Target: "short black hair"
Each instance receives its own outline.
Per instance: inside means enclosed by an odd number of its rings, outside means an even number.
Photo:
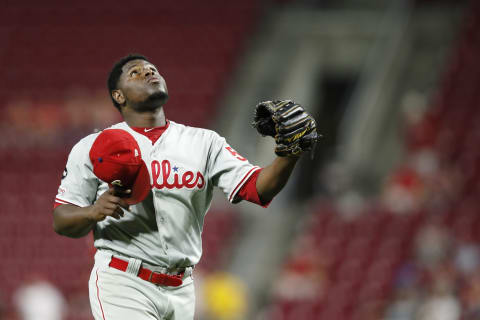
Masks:
[[[112,95],[112,91],[117,89],[118,82],[121,75],[123,66],[130,61],[135,60],[142,60],[149,61],[146,57],[140,54],[130,54],[120,59],[120,60],[115,63],[109,74],[107,82],[108,90],[111,99],[115,107],[120,111],[120,105],[113,99]]]

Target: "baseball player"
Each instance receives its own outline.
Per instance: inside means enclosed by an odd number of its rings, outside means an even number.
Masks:
[[[80,140],[71,150],[56,198],[53,214],[55,231],[62,235],[75,238],[84,236],[93,230],[96,255],[89,283],[91,309],[96,320],[194,319],[194,289],[192,273],[202,254],[201,236],[205,215],[209,208],[214,187],[220,188],[231,203],[246,200],[266,207],[286,183],[300,155],[312,149],[318,138],[314,120],[299,105],[289,101],[267,101],[257,105],[253,126],[262,134],[273,136],[277,144],[275,150],[277,156],[270,165],[262,168],[251,164],[227,144],[224,138],[211,130],[189,127],[166,119],[163,106],[168,99],[168,90],[164,79],[153,64],[142,55],[129,55],[116,63],[109,74],[108,89],[114,105],[121,113],[124,121]]]

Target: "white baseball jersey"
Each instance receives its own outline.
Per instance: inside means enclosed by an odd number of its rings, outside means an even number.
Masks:
[[[152,190],[147,198],[139,204],[130,206],[130,210],[119,220],[109,217],[97,223],[94,229],[95,247],[112,251],[124,256],[140,259],[150,264],[169,268],[184,267],[198,264],[202,251],[201,235],[205,216],[212,201],[213,187],[218,186],[232,203],[237,193],[252,174],[260,168],[251,164],[232,149],[221,136],[210,130],[190,127],[170,121],[168,128],[153,145],[150,139],[129,127],[124,121],[106,129],[123,129],[130,133],[138,143],[144,161],[148,168],[151,180]],[[95,133],[84,138],[75,145],[71,151],[56,199],[60,203],[69,203],[83,207],[92,205],[101,194],[108,190],[108,184],[98,179],[93,173],[93,168],[89,156],[90,149],[99,133]]]

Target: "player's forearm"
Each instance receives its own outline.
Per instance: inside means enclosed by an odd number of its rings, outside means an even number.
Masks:
[[[74,238],[78,238],[87,235],[92,229],[95,224],[95,220],[90,217],[90,207],[78,207],[73,205],[67,204],[63,204],[54,209],[53,213],[54,217],[53,227],[56,232],[61,235]]]
[[[265,203],[271,201],[283,188],[286,184],[294,168],[298,158],[286,157],[277,157],[270,165],[264,168],[260,173],[257,179],[256,185],[259,196],[262,202]]]

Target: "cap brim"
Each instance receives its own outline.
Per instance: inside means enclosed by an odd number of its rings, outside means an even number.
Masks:
[[[137,204],[145,199],[148,195],[151,189],[150,178],[148,170],[144,162],[142,160],[142,164],[139,170],[133,185],[132,188],[132,193],[130,197],[123,199],[130,205]]]

